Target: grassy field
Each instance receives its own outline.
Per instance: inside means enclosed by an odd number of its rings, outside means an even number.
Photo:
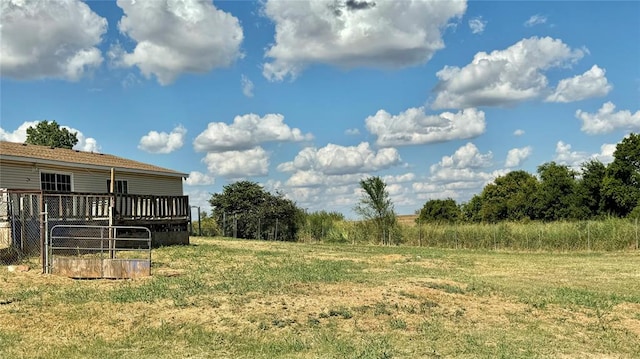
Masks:
[[[153,277],[136,280],[77,280],[40,274],[37,268],[27,272],[10,272],[0,267],[0,358],[419,358],[640,358],[640,251],[610,252],[544,253],[430,249],[424,248],[309,244],[221,239],[192,238],[192,245],[160,248],[153,251]]]

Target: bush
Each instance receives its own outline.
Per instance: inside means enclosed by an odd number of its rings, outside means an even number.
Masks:
[[[627,217],[627,218],[634,219],[640,219],[640,202],[629,214]]]

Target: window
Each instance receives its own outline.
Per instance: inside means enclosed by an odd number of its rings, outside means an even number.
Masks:
[[[41,190],[45,191],[72,192],[71,179],[71,175],[67,174],[41,172]]]
[[[128,184],[126,180],[116,180],[115,183],[114,188],[114,192],[116,193],[127,194],[128,192]],[[109,193],[111,189],[111,181],[109,178],[107,181],[107,192]]]

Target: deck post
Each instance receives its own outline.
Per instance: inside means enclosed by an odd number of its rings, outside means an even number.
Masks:
[[[109,218],[109,228],[108,232],[109,240],[109,258],[114,259],[114,254],[115,247],[113,238],[114,238],[113,228],[114,224],[114,216],[116,201],[114,193],[115,181],[115,172],[114,168],[111,168],[110,179],[110,186],[109,191],[110,195]]]

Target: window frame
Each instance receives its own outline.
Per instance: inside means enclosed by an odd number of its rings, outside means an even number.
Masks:
[[[57,192],[70,193],[74,192],[74,178],[73,173],[69,172],[50,170],[40,170],[39,172],[40,190],[47,192]],[[58,176],[67,176],[69,179],[69,190],[64,189],[60,189],[61,185],[65,184],[64,181],[59,181]],[[43,181],[43,175],[54,175],[54,181]],[[44,183],[50,184],[54,185],[55,189],[44,189]]]
[[[115,180],[114,189],[114,193],[119,194],[128,194],[128,180],[118,179]],[[107,182],[107,193],[110,193],[111,185],[111,179],[107,178],[106,184]]]

